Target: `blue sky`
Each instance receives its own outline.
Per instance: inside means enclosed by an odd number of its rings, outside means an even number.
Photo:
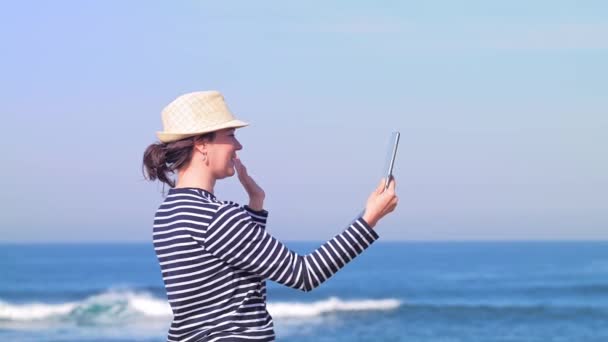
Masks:
[[[276,1],[238,2],[179,1],[9,2],[0,12],[2,117],[4,121],[0,241],[150,241],[153,213],[162,200],[161,186],[142,180],[141,155],[161,128],[160,111],[172,98],[189,91],[220,89],[236,116],[252,125],[236,132],[244,147],[240,157],[266,191],[270,232],[284,240],[331,238],[357,215],[381,176],[390,132],[397,129],[403,133],[396,168],[400,206],[377,227],[384,240],[571,239],[608,239],[608,20],[608,5],[602,1],[520,1],[498,2],[476,1],[356,1],[289,3]],[[218,198],[246,202],[246,195],[235,178],[217,184]]]

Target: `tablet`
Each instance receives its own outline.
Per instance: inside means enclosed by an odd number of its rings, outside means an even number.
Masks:
[[[389,153],[387,159],[387,164],[385,174],[386,179],[385,184],[385,190],[388,189],[389,184],[393,174],[393,170],[396,157],[397,150],[400,136],[400,132],[397,131],[392,133],[390,142],[389,147]]]

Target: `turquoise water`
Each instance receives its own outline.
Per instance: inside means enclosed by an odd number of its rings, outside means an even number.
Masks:
[[[304,293],[269,282],[269,310],[274,319],[278,341],[599,341],[608,341],[608,242],[379,242],[314,292]],[[151,244],[2,244],[0,250],[0,340],[25,341],[164,341],[171,318],[164,294],[160,273]],[[286,243],[298,252],[311,251],[318,243]]]

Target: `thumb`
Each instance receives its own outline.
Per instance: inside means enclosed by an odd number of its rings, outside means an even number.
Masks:
[[[381,194],[383,192],[385,184],[385,178],[382,178],[378,186],[375,191],[377,194]]]

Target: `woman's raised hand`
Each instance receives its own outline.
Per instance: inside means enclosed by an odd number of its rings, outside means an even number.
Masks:
[[[383,178],[377,188],[372,192],[367,201],[365,212],[362,218],[372,227],[374,227],[380,219],[395,209],[398,203],[398,197],[396,196],[395,189],[396,183],[393,176],[390,181],[388,189],[384,190],[385,184],[385,179]]]
[[[241,161],[238,155],[235,159],[235,166],[238,176],[239,180],[243,186],[249,197],[249,207],[255,210],[262,210],[265,197],[265,193],[261,187],[249,176],[246,168]]]

